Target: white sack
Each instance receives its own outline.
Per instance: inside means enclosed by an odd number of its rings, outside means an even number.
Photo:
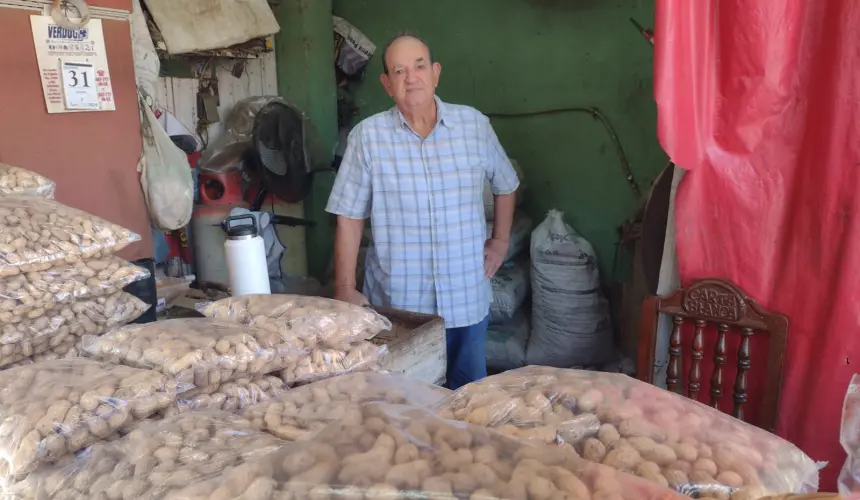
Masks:
[[[527,360],[528,364],[569,367],[602,363],[611,353],[612,332],[607,303],[601,294],[598,268],[595,253],[590,243],[579,235],[568,225],[564,223],[563,213],[552,209],[544,221],[533,231],[531,239],[531,277],[533,300],[532,330],[529,342]]]

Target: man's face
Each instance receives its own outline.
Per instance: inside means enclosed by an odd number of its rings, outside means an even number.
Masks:
[[[403,37],[398,39],[390,46],[385,61],[389,73],[381,75],[381,81],[386,90],[400,108],[411,108],[424,105],[433,99],[441,71],[441,66],[438,62],[431,64],[429,50],[421,41],[411,37]]]

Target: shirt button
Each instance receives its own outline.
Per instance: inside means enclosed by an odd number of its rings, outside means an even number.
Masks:
[[[434,217],[434,221],[437,222],[439,222],[439,218],[438,217]]]

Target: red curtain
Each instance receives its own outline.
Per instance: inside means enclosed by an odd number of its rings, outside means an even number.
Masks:
[[[845,459],[838,441],[842,401],[850,379],[860,365],[860,132],[860,0],[657,0],[655,31],[655,94],[659,112],[658,135],[661,143],[674,162],[688,171],[677,192],[675,221],[681,281],[720,276],[736,283],[768,309],[786,314],[790,320],[785,379],[781,396],[777,432],[816,459],[831,462],[822,472],[821,490],[835,491],[835,478]],[[765,337],[753,343],[753,362],[764,359]],[[749,395],[752,402],[762,388],[753,386]]]

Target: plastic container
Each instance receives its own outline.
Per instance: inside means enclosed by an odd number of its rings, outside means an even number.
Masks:
[[[255,217],[249,214],[235,216],[229,217],[225,220],[227,228],[227,238],[224,244],[231,294],[237,296],[252,294],[271,294],[264,240],[259,234]],[[231,223],[243,219],[251,220],[251,224],[243,224],[231,225]]]

